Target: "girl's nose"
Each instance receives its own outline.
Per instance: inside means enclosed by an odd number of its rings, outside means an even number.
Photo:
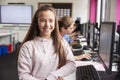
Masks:
[[[46,21],[45,25],[48,26],[50,25],[49,21]]]

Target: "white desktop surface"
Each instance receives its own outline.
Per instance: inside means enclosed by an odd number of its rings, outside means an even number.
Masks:
[[[105,69],[101,63],[92,61],[75,61],[76,65],[76,67],[81,66],[89,65],[93,65],[96,69],[98,71],[105,71]],[[76,80],[76,72],[72,73],[71,75],[64,77],[64,80]],[[117,70],[116,66],[112,66],[112,71],[117,71]]]
[[[64,77],[64,79],[62,80],[76,80],[76,72],[72,73],[71,75]]]
[[[80,38],[80,40],[79,38],[80,42],[85,42],[86,40],[86,38]]]
[[[13,33],[12,31],[11,33],[9,32],[1,33],[0,31],[0,37],[5,36],[13,35],[14,34],[19,34],[16,32]]]
[[[76,65],[76,67],[81,66],[89,65],[93,65],[96,69],[98,71],[105,71],[105,70],[102,64],[98,62],[88,61],[75,61]],[[66,77],[64,77],[64,80],[76,80],[76,72],[75,72],[70,75]]]
[[[11,33],[0,33],[0,36],[7,36],[13,34]]]
[[[89,65],[93,65],[96,69],[98,71],[105,71],[105,70],[102,64],[98,62],[90,61],[74,61],[76,62],[76,66],[82,66]]]

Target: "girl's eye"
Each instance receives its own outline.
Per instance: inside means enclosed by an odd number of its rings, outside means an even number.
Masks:
[[[45,20],[44,19],[40,19],[39,22],[45,22]]]
[[[39,22],[43,22],[41,23],[46,22],[53,23],[55,21],[52,19],[47,20],[45,19],[39,19]]]
[[[54,22],[52,21],[54,20],[49,20],[50,23]]]

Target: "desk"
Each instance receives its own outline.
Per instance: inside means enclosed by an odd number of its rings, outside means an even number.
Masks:
[[[102,63],[95,61],[75,61],[76,65],[76,67],[81,66],[89,65],[93,65],[96,69],[98,71],[105,72],[105,69],[103,65],[102,64]],[[74,73],[69,76],[65,77],[65,80],[75,80],[76,78],[76,74]],[[84,42],[82,42],[81,40],[80,45],[82,46],[87,45],[87,42],[82,41]],[[112,71],[116,71],[116,70],[115,66],[112,66]],[[91,50],[86,50],[83,52],[87,53],[91,52]],[[78,51],[82,49],[83,48],[79,49],[73,49],[73,51]],[[103,74],[103,73],[102,72],[102,74]],[[105,78],[105,75],[104,76]]]
[[[11,42],[11,38],[12,40],[11,35],[11,33],[0,33],[0,45],[6,44],[10,44]]]
[[[76,66],[82,66],[89,65],[93,65],[96,69],[98,71],[105,71],[105,70],[102,64],[98,62],[90,61],[74,61],[76,62]]]
[[[12,42],[12,38],[16,36],[17,36],[17,40],[18,38],[18,33],[0,33],[0,45],[7,44],[13,43]]]
[[[4,33],[0,33],[0,42],[1,50],[0,48],[1,54],[0,52],[1,55],[5,53],[5,54],[8,53],[12,52],[14,49],[15,43],[14,45],[15,41],[15,37],[17,36],[18,37],[18,34],[16,33],[12,33],[8,32],[10,33],[6,32]],[[2,47],[5,46],[4,48]],[[19,38],[17,38],[17,39],[18,39]],[[6,47],[7,46],[9,47]]]
[[[89,65],[93,65],[99,73],[99,71],[104,71],[105,71],[105,70],[102,64],[98,62],[93,61],[95,62],[89,61],[75,61],[76,65],[76,67],[81,66]],[[64,77],[64,80],[76,80],[76,72],[72,73],[71,75]],[[112,68],[112,71],[116,71],[116,67],[114,65]]]
[[[93,65],[97,70],[98,71],[105,71],[105,70],[101,63],[88,61],[75,61],[76,65],[76,67],[81,66],[89,65]],[[66,77],[64,77],[64,80],[76,80],[76,72],[75,72],[70,75]]]
[[[73,73],[68,76],[64,77],[64,80],[76,80],[76,72]]]

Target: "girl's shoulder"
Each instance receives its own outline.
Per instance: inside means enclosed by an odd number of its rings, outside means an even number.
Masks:
[[[31,50],[33,45],[34,45],[32,40],[28,41],[27,41],[20,47],[22,48],[26,48],[30,49],[31,47]]]
[[[35,37],[34,39],[27,41],[22,45],[28,46],[33,45],[34,45],[35,42],[38,42],[38,37]]]

